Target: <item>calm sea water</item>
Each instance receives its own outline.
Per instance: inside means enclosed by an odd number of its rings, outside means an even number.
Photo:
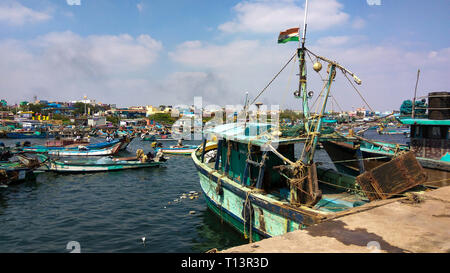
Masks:
[[[203,252],[213,248],[222,249],[246,243],[241,236],[227,225],[221,223],[219,219],[207,209],[202,194],[196,199],[179,199],[182,194],[192,191],[201,192],[197,173],[189,156],[171,156],[164,168],[158,168],[87,174],[63,174],[47,173],[39,174],[35,182],[28,182],[0,191],[0,252],[71,252],[65,248],[70,241],[78,241],[83,252]],[[150,150],[150,143],[136,139],[128,146],[129,154],[133,153],[138,149]],[[3,143],[11,145],[18,141],[2,139]],[[176,142],[164,141],[165,145],[172,145]],[[146,238],[145,246],[142,242],[142,236]],[[35,143],[43,143],[38,140],[29,140]],[[189,141],[195,144],[199,142]]]
[[[179,199],[182,194],[192,191],[201,192],[196,170],[189,156],[171,156],[165,167],[160,168],[86,174],[65,174],[43,173],[38,175],[36,181],[13,186],[0,191],[0,252],[71,252],[65,248],[71,240],[80,243],[81,252],[156,252],[160,253],[181,252],[204,252],[213,248],[223,249],[247,243],[242,236],[209,211],[201,194],[198,199]],[[135,139],[128,147],[123,156],[133,154],[138,149],[150,150],[150,143]],[[379,136],[373,134],[376,138],[391,141],[404,142],[404,136]],[[329,161],[328,157],[323,150],[318,150],[316,160]],[[18,141],[2,139],[5,144],[12,145]],[[175,142],[165,141],[164,146],[176,144]],[[33,143],[43,143],[43,140],[29,140]],[[199,140],[184,143],[199,144]],[[147,238],[144,245],[141,237]],[[365,137],[372,135],[369,130]],[[93,142],[104,141],[96,138]]]

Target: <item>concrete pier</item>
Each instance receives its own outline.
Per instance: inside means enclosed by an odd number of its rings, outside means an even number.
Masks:
[[[255,243],[234,247],[220,252],[225,253],[369,253],[373,252],[396,253],[435,253],[450,252],[450,186],[441,188],[420,194],[418,199],[406,198],[400,198],[354,214],[344,215],[316,225],[280,236],[267,239]]]

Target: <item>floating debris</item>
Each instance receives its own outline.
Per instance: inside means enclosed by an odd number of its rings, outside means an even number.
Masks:
[[[193,211],[190,211],[189,214],[195,214],[197,212]]]

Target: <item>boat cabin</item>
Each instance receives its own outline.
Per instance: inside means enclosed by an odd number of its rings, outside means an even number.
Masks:
[[[214,135],[218,137],[217,150],[217,155],[213,163],[208,163],[212,168],[228,178],[244,187],[258,190],[262,193],[276,200],[289,202],[293,201],[293,191],[300,196],[298,200],[302,200],[302,192],[307,190],[293,187],[290,174],[281,170],[289,165],[286,161],[294,162],[298,161],[299,154],[294,154],[302,148],[297,146],[303,139],[292,137],[285,137],[274,140],[270,132],[271,124],[247,124],[243,126],[235,124],[225,124],[213,129]],[[340,200],[341,191],[335,187],[356,188],[355,178],[344,174],[336,175],[335,171],[317,168],[317,173],[313,174],[321,180],[330,182],[333,186],[329,189],[323,184],[315,189],[323,194],[319,202],[314,207],[321,210],[328,211],[344,210],[353,207],[355,202],[361,204],[365,197],[356,195],[350,196],[345,192],[347,200]],[[267,148],[267,144],[271,144],[278,154]],[[205,162],[204,158],[200,161]]]
[[[432,92],[428,94],[428,118],[400,118],[399,121],[403,124],[410,125],[410,147],[415,153],[417,157],[427,158],[446,161],[450,161],[450,135],[449,131],[450,127],[450,92]]]

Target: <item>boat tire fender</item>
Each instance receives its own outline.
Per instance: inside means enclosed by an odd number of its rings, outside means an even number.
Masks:
[[[221,184],[221,180],[219,179],[218,178],[218,182],[215,190],[217,195],[222,196],[223,194],[223,188]]]
[[[251,222],[250,221],[250,219],[254,219],[254,209],[250,201],[250,200],[247,199],[243,204],[242,214],[243,220],[247,223]]]

